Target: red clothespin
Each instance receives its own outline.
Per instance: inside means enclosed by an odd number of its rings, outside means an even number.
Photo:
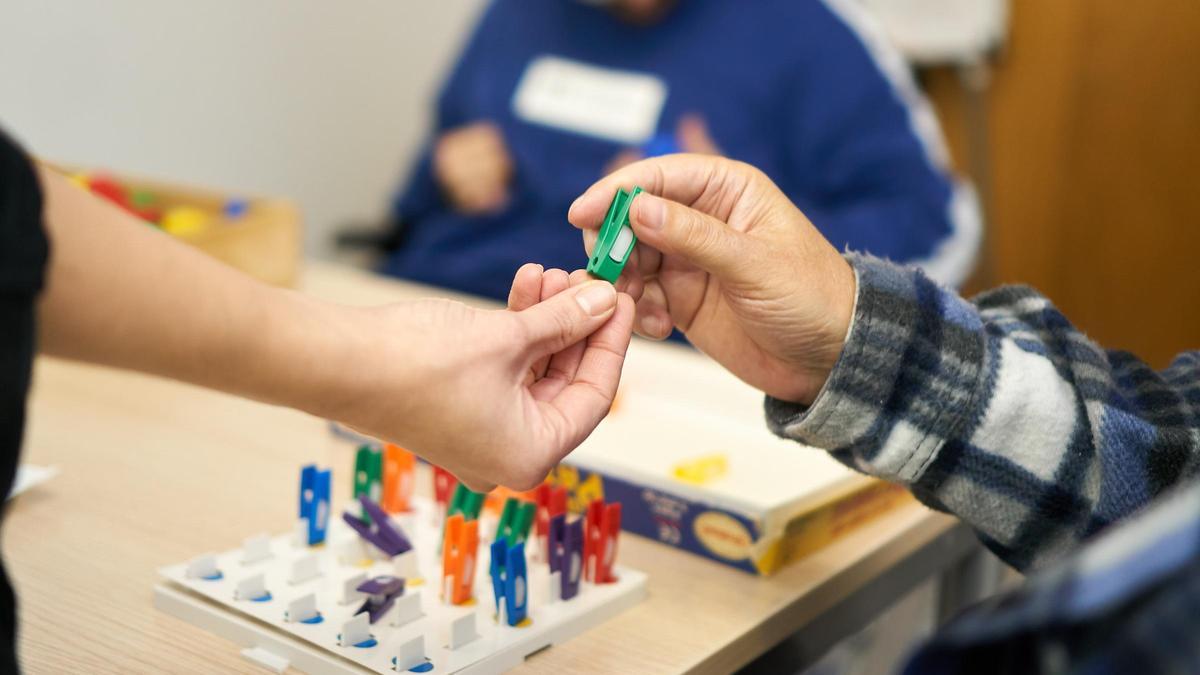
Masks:
[[[455,476],[447,470],[437,466],[433,466],[433,472],[434,492],[439,514],[444,515],[447,511],[450,499],[453,494],[458,482]]]
[[[382,496],[379,505],[387,512],[392,514],[411,511],[411,500],[413,492],[416,460],[413,454],[396,445],[388,443],[384,447],[382,474]]]
[[[456,606],[471,601],[478,544],[478,520],[466,521],[461,513],[447,519],[443,544],[443,568],[442,599]]]
[[[586,579],[596,584],[611,583],[617,581],[612,572],[613,564],[615,560],[621,519],[621,503],[606,504],[601,500],[595,500],[589,504],[585,517],[584,572]]]
[[[548,560],[548,539],[550,520],[555,516],[566,513],[567,497],[567,491],[565,487],[558,487],[543,483],[535,489],[534,497],[537,508],[535,518],[535,531],[540,550],[543,558]]]

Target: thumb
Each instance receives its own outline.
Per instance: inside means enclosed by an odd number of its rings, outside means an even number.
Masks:
[[[592,281],[560,293],[516,314],[528,341],[535,348],[537,357],[558,352],[586,338],[602,326],[612,314],[617,304],[617,290],[607,281]]]
[[[636,197],[630,209],[630,221],[639,240],[665,254],[676,256],[708,272],[727,278],[737,273],[745,265],[747,244],[745,236],[714,217],[678,203],[643,192]]]

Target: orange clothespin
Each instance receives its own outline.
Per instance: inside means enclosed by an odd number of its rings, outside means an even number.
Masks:
[[[450,499],[454,492],[458,482],[455,476],[447,470],[437,466],[433,466],[433,479],[435,500],[438,506],[439,518],[445,515],[447,511]]]
[[[413,454],[398,446],[390,443],[384,446],[381,507],[387,512],[393,514],[411,510],[411,500],[413,492],[416,460]]]
[[[605,504],[600,500],[589,503],[585,518],[584,567],[585,578],[596,584],[610,583],[617,581],[611,572],[616,556],[621,516],[621,507],[619,503]]]
[[[472,599],[472,594],[478,543],[478,520],[466,521],[461,513],[447,519],[443,544],[443,571],[442,598],[452,604],[461,605]]]

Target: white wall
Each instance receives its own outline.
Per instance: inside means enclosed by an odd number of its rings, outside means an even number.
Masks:
[[[382,0],[355,2],[320,0],[4,0],[0,5],[0,124],[38,155],[57,160],[232,190],[286,196],[301,204],[307,223],[308,253],[327,256],[331,229],[347,220],[380,216],[398,179],[405,174],[426,130],[433,96],[485,0]]]

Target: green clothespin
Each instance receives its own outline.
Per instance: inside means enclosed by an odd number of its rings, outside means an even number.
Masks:
[[[615,284],[628,260],[637,240],[630,224],[629,211],[633,199],[644,190],[635,186],[631,193],[619,188],[611,204],[605,219],[601,227],[595,248],[586,268],[590,274]]]
[[[353,496],[355,500],[364,495],[376,503],[380,500],[382,491],[382,450],[364,444],[357,451],[355,462],[354,483]],[[362,521],[371,524],[370,515],[363,509],[361,516]]]
[[[447,512],[447,518],[457,514],[463,514],[465,521],[477,520],[484,504],[486,495],[472,491],[460,482],[456,488]]]
[[[535,517],[536,509],[536,504],[509,497],[505,502],[496,532],[496,540],[505,539],[509,548],[526,540]]]

